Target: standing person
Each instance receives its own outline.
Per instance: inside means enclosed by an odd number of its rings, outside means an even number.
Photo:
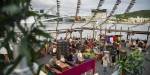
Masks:
[[[5,66],[9,64],[8,63],[10,62],[8,55],[7,49],[5,47],[1,47],[0,50],[0,75],[3,75],[3,71]]]
[[[57,49],[57,44],[53,44],[52,51],[53,55],[56,55]]]
[[[82,63],[84,60],[83,55],[80,50],[79,52],[78,50],[77,54],[77,58],[79,63]]]
[[[116,56],[118,60],[119,58],[119,43],[115,42],[114,41],[113,46],[113,47],[116,52]]]
[[[103,74],[106,75],[106,74],[108,71],[108,67],[110,62],[109,57],[109,55],[108,54],[104,54],[103,59],[102,57],[103,67]]]
[[[115,46],[112,46],[111,55],[112,64],[114,65],[116,61],[117,50],[113,47]]]

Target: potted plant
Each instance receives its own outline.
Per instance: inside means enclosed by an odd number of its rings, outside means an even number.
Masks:
[[[123,75],[142,75],[143,67],[143,63],[144,59],[143,54],[138,50],[136,50],[132,52],[127,56],[122,58],[118,61],[119,68],[120,70],[120,74]]]

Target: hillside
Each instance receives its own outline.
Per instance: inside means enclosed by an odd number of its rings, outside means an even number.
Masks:
[[[115,15],[117,19],[118,18],[124,18],[137,17],[137,16],[145,18],[150,18],[150,10],[140,10],[140,11],[128,12],[130,13],[123,14],[119,14]]]

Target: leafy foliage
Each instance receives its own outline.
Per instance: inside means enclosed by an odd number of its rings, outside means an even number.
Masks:
[[[143,69],[143,64],[144,58],[142,53],[137,50],[133,51],[130,55],[129,53],[129,57],[128,55],[127,57],[120,60],[119,61],[118,63],[120,67],[121,71],[123,71],[129,74],[130,75],[142,75]]]
[[[26,58],[27,60],[27,64],[30,68],[32,70],[33,63],[37,61],[36,60],[38,56],[39,51],[37,52],[38,51],[34,48],[41,46],[40,47],[42,46],[39,39],[35,38],[38,36],[42,36],[46,38],[51,38],[49,34],[44,32],[45,31],[41,30],[40,29],[37,25],[37,23],[41,25],[42,27],[42,23],[37,19],[41,19],[39,18],[43,16],[41,15],[39,15],[29,10],[33,9],[32,8],[30,4],[31,2],[31,0],[1,0],[0,3],[0,37],[4,40],[2,40],[0,48],[1,47],[5,47],[8,51],[8,53],[12,52],[9,45],[13,43],[13,44],[17,44],[19,46],[18,49],[18,53],[19,53],[17,57],[13,59],[13,63],[9,63],[11,64],[5,66],[1,66],[1,67],[5,67],[0,71],[5,71],[3,70],[7,68],[6,67],[10,66],[7,71],[6,74],[7,75],[9,75],[16,67],[20,62],[23,59],[21,58]],[[21,23],[22,20],[26,21],[27,18],[32,17],[30,16],[34,17],[35,21],[35,22],[30,25],[32,26],[30,26],[25,22],[26,23]],[[9,53],[8,55],[10,55]]]

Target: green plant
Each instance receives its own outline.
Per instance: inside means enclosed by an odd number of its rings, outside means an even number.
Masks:
[[[35,47],[39,47],[43,46],[39,43],[42,41],[36,38],[38,36],[42,36],[47,38],[51,38],[49,34],[45,33],[44,31],[39,28],[39,24],[41,28],[41,26],[43,26],[40,20],[39,20],[42,15],[39,15],[29,10],[33,9],[32,8],[30,2],[31,4],[31,0],[1,0],[0,3],[0,37],[4,40],[2,40],[0,48],[1,47],[5,47],[9,53],[11,53],[11,50],[9,46],[11,43],[16,44],[18,44],[18,56],[14,59],[13,59],[12,63],[9,64],[4,66],[0,66],[0,67],[4,67],[0,70],[1,71],[3,72],[3,75],[7,75],[11,74],[11,73],[16,67],[20,62],[23,59],[21,58],[26,58],[27,60],[27,64],[30,68],[30,70],[34,73],[32,68],[34,61],[35,63],[38,55],[39,55],[39,51],[35,50]],[[26,22],[26,19],[30,17],[34,17],[35,22],[33,23],[29,26]],[[7,68],[9,69],[4,73],[3,71]],[[21,21],[25,21],[25,23],[22,24]],[[20,39],[19,41],[18,39],[18,35]],[[8,67],[9,66],[11,67]]]
[[[118,61],[118,63],[120,67],[120,72],[122,72],[122,71],[126,73],[124,74],[131,75],[142,75],[143,69],[143,63],[144,59],[143,54],[138,50],[136,50],[132,52],[125,58],[123,58]]]
[[[91,52],[87,52],[83,53],[84,58],[89,59],[96,57],[95,56],[95,54]]]

